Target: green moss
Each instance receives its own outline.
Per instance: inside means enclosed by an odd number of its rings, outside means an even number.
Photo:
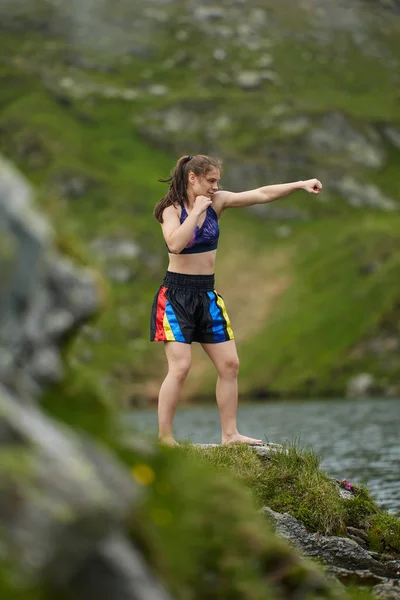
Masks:
[[[379,552],[390,553],[394,553],[398,556],[400,553],[400,520],[396,517],[385,512],[381,512],[374,517],[372,526],[369,531],[369,539],[372,549]]]
[[[344,499],[342,503],[344,508],[346,525],[356,527],[367,531],[372,525],[376,516],[381,513],[366,487],[362,485],[354,487],[354,497],[351,499]]]
[[[10,481],[17,481],[22,475],[27,477],[32,473],[33,459],[29,448],[20,447],[16,447],[13,445],[2,444],[0,450],[0,490],[2,485]]]
[[[0,597],[6,600],[52,600],[53,597],[51,592],[47,589],[45,585],[41,584],[32,585],[32,586],[21,584],[14,578],[10,577],[10,573],[8,569],[2,568],[0,570]]]

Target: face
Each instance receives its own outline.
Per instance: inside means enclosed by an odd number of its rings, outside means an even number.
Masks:
[[[190,173],[188,178],[189,188],[195,197],[202,195],[211,198],[216,191],[218,191],[218,188],[220,180],[220,170],[216,168],[213,168],[204,175],[197,176],[192,172]]]

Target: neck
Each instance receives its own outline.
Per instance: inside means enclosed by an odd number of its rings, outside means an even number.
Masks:
[[[187,193],[187,197],[186,204],[189,206],[187,207],[192,207],[194,204],[196,198],[192,191],[188,189]]]

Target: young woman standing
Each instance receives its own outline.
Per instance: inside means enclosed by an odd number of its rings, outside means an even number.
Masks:
[[[213,363],[218,373],[216,397],[221,419],[221,444],[237,443],[262,444],[262,440],[241,435],[237,428],[238,387],[237,383],[239,363],[233,332],[223,299],[214,289],[214,272],[219,234],[219,222],[223,213],[227,208],[244,207],[271,202],[298,190],[305,190],[312,194],[319,194],[323,186],[318,179],[266,186],[238,193],[218,189],[222,164],[219,160],[203,155],[180,157],[171,177],[163,182],[170,182],[170,187],[166,195],[155,205],[154,216],[161,224],[163,235],[169,254],[169,266],[162,284],[154,298],[151,319],[151,341],[163,341],[168,364],[168,373],[160,388],[158,405],[159,441],[169,445],[176,445],[172,430],[173,420],[182,387],[191,367],[191,342],[198,341]]]

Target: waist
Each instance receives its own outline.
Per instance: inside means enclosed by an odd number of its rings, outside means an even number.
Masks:
[[[211,243],[199,243],[190,247],[184,248],[178,255],[187,254],[196,254],[209,252],[218,249],[218,240]],[[170,250],[167,245],[168,253],[172,254]]]
[[[215,286],[215,279],[214,274],[208,275],[198,275],[177,273],[169,271],[167,271],[163,280],[163,286],[170,288],[176,288],[194,290],[204,292],[213,291]]]

